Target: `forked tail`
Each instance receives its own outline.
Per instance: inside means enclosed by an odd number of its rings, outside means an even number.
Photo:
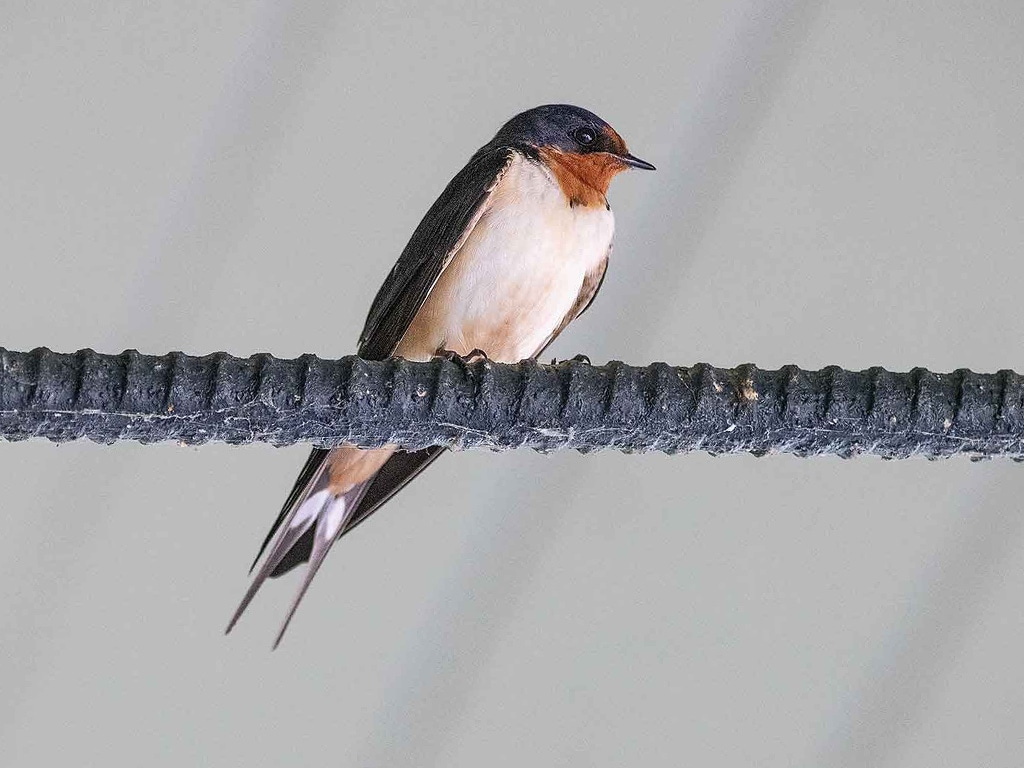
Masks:
[[[281,521],[269,552],[226,628],[226,633],[230,632],[261,586],[304,535],[315,526],[307,571],[274,643],[274,649],[278,646],[299,604],[332,545],[352,518],[373,477],[359,483],[340,493],[335,492],[330,486],[324,471],[329,463],[325,461],[297,497]]]

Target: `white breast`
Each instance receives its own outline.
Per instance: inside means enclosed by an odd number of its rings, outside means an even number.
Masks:
[[[493,360],[514,362],[534,355],[576,303],[585,275],[605,259],[612,241],[615,220],[610,209],[578,206],[570,207],[556,180],[542,165],[517,154],[492,196],[485,212],[434,287],[395,353],[410,359],[426,359],[439,347],[465,354],[479,347]]]

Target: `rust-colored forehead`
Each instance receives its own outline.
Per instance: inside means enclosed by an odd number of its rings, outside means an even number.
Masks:
[[[603,133],[607,141],[611,146],[612,151],[619,154],[626,154],[628,151],[626,144],[619,134],[610,126],[606,125],[603,129]]]

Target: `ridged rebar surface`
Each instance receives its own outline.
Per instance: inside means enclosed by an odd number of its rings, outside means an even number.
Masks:
[[[9,440],[42,437],[58,442],[87,438],[104,444],[119,440],[246,443],[260,440],[281,446],[305,440],[323,446],[352,443],[367,447],[395,444],[410,450],[427,446],[599,450],[683,452],[687,451],[857,455],[942,457],[962,453],[977,457],[1002,455],[1024,460],[1024,377],[1010,371],[982,375],[965,370],[940,375],[918,368],[903,374],[875,368],[855,373],[834,367],[808,372],[792,366],[769,372],[750,364],[724,370],[704,364],[678,368],[660,362],[638,368],[617,362],[595,367],[583,362],[498,364],[485,361],[467,364],[439,359],[421,364],[398,360],[370,362],[353,357],[325,361],[310,355],[286,361],[262,354],[242,359],[219,353],[198,358],[180,353],[152,357],[131,351],[109,356],[87,350],[61,355],[42,348],[26,353],[0,349],[0,436]]]

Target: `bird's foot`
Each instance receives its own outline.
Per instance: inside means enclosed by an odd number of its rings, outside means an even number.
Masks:
[[[433,355],[451,362],[457,362],[464,365],[471,364],[482,361],[489,361],[487,354],[479,348],[475,348],[466,355],[460,355],[459,353],[439,347]]]
[[[586,355],[582,354],[578,354],[568,360],[560,361],[563,362],[575,362],[588,365],[592,365],[590,358]],[[553,366],[558,365],[559,361],[555,358],[553,358],[551,364]]]

